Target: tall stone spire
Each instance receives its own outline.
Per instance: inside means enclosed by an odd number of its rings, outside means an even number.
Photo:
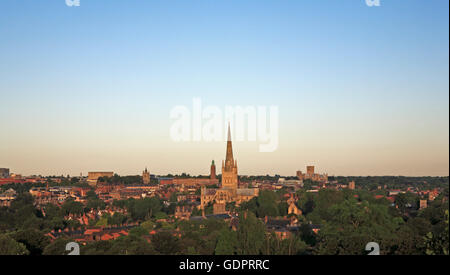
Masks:
[[[233,156],[232,145],[231,136],[230,125],[228,122],[228,134],[227,147],[225,163],[225,170],[227,171],[231,171],[234,166],[234,161]]]

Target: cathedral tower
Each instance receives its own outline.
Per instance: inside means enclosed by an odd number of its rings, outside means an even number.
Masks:
[[[222,188],[229,189],[230,189],[235,192],[237,190],[238,186],[237,165],[237,161],[235,161],[233,157],[232,144],[231,138],[230,125],[228,125],[228,137],[227,144],[226,157],[225,162],[222,162]]]
[[[150,184],[150,174],[147,169],[146,167],[145,170],[144,169],[142,176],[144,185],[145,184]]]

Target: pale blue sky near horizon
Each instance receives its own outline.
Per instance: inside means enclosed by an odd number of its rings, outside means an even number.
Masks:
[[[225,144],[220,142],[173,142],[169,136],[171,121],[168,113],[176,105],[192,106],[192,99],[199,96],[205,105],[278,105],[280,110],[279,149],[272,153],[260,153],[257,149],[258,143],[234,142],[234,148],[240,174],[272,174],[291,175],[311,164],[319,171],[334,175],[449,175],[449,2],[442,0],[380,0],[381,7],[367,7],[365,0],[319,1],[283,0],[149,0],[80,0],[80,7],[68,7],[63,0],[5,0],[0,2],[0,165],[20,174],[75,175],[94,170],[114,171],[120,174],[138,174],[147,166],[152,174],[174,173],[207,174],[212,159],[220,164],[225,155]]]

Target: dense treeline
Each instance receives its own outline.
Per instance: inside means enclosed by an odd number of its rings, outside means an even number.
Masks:
[[[384,187],[385,185],[389,189],[400,189],[404,188],[408,186],[413,186],[418,188],[421,190],[427,190],[437,188],[449,188],[449,177],[415,177],[393,176],[378,176],[370,177],[372,176],[362,177],[350,177],[334,176],[330,176],[329,179],[331,181],[337,181],[341,184],[346,184],[351,181],[355,181],[357,183],[358,187],[371,190],[375,190],[380,186]]]

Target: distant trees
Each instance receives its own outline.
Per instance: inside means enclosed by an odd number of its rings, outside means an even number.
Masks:
[[[399,216],[388,203],[381,203],[376,201],[366,200],[361,201],[351,197],[329,196],[332,192],[328,193],[320,192],[315,199],[317,205],[308,217],[321,223],[321,229],[317,237],[317,243],[314,249],[314,254],[363,254],[367,253],[364,249],[367,242],[376,242],[380,244],[381,254],[424,254],[427,248],[427,253],[433,253],[433,251],[440,251],[437,253],[445,253],[445,249],[439,249],[446,246],[448,252],[448,230],[446,235],[444,228],[449,228],[441,225],[445,219],[443,213],[449,207],[437,202],[433,203],[429,209],[422,210],[417,217]],[[406,209],[408,204],[415,200],[414,196],[400,196],[401,202]],[[424,237],[430,231],[437,232],[428,234],[425,242]],[[330,204],[330,200],[335,201]]]
[[[3,235],[0,235],[0,255],[29,255],[29,251],[26,249],[25,245],[17,241],[5,234],[1,234]]]
[[[138,184],[142,183],[142,177],[138,175],[128,176],[119,176],[118,174],[115,174],[111,177],[100,177],[98,178],[98,182],[110,184],[126,184],[124,185]]]
[[[238,244],[237,233],[234,231],[230,230],[226,228],[225,228],[220,231],[220,232],[217,243],[215,249],[215,255],[234,255],[237,253],[239,242]]]
[[[87,204],[86,205],[86,210],[94,209],[97,210],[101,209],[102,210],[106,208],[106,205],[104,201],[98,198],[97,194],[92,190],[91,190],[86,193]]]
[[[292,234],[289,238],[285,239],[281,239],[273,233],[271,234],[267,234],[264,245],[263,251],[262,251],[264,255],[299,255],[307,253],[308,246],[297,234]]]
[[[359,177],[346,177],[338,176],[336,177],[330,176],[328,180],[332,181],[336,180],[341,183],[345,183],[351,181],[356,181],[359,187],[369,190],[373,190],[380,186],[386,185],[388,189],[400,189],[406,186],[413,186],[417,187],[422,190],[428,189],[441,188],[448,188],[449,177],[413,177],[395,176]]]
[[[141,237],[134,235],[129,236],[121,237],[116,240],[112,242],[112,246],[108,252],[109,255],[152,255],[156,254],[153,245],[149,243]]]
[[[130,230],[129,233],[130,236],[134,236],[141,237],[145,235],[148,235],[149,233],[149,231],[144,228],[140,226],[139,227],[135,227]]]
[[[281,239],[273,233],[269,234],[266,231],[264,223],[260,220],[251,212],[240,213],[239,222],[239,227],[237,231],[233,231],[228,228],[222,228],[218,237],[214,253],[218,255],[290,255],[305,254],[307,250],[308,246],[301,238],[300,235],[292,234],[288,239]]]
[[[137,200],[133,199],[121,200],[114,200],[112,204],[115,207],[122,208],[126,208],[129,214],[129,218],[134,221],[144,221],[149,219],[155,217],[155,215],[166,216],[162,212],[169,209],[165,209],[163,203],[159,198],[155,197],[150,198],[146,198]],[[115,220],[112,224],[119,224],[116,222],[124,221],[126,217],[120,216],[118,212],[116,217],[111,217]]]
[[[258,211],[259,206],[257,200],[257,198],[255,197],[248,201],[241,203],[240,207],[239,208],[240,211],[248,211],[256,214]]]
[[[419,203],[419,198],[417,195],[410,192],[405,192],[407,193],[402,193],[398,194],[395,198],[395,203],[399,208],[401,211],[405,211],[409,208],[414,207],[412,208],[417,208],[417,207]]]
[[[66,251],[66,246],[69,242],[73,242],[73,240],[68,238],[58,238],[49,244],[45,247],[42,254],[45,255],[66,255],[71,252],[70,251]]]
[[[163,255],[170,255],[177,254],[181,249],[179,239],[171,234],[171,233],[166,231],[162,231],[152,236],[151,241],[153,245],[156,252]]]
[[[259,196],[241,204],[239,210],[242,211],[249,211],[254,213],[257,217],[261,218],[267,216],[275,217],[287,215],[287,209],[288,207],[286,203],[280,200],[280,198],[277,193],[270,191],[266,190],[262,190],[259,194]]]
[[[128,200],[127,208],[130,213],[132,219],[135,220],[142,220],[140,221],[146,220],[154,216],[154,215],[162,210],[162,203],[158,198],[154,197],[150,198],[146,198],[138,200]]]
[[[149,232],[150,231],[154,229],[156,225],[151,221],[149,220],[147,221],[146,221],[140,224],[140,226]]]
[[[437,233],[430,232],[426,234],[425,240],[426,250],[426,254],[431,255],[449,255],[449,210],[445,210],[445,218],[444,222],[446,226],[445,227],[441,232]]]
[[[115,212],[114,214],[108,217],[108,225],[121,225],[125,223],[127,219],[127,217],[121,213],[119,212]]]
[[[82,203],[74,201],[73,199],[69,199],[65,201],[61,207],[62,214],[65,215],[74,214],[78,215],[84,213],[84,207]],[[51,206],[52,204],[45,206],[46,211],[48,208],[51,212],[48,214],[57,216],[56,215],[57,210],[53,207],[58,207],[56,206]]]
[[[312,209],[308,209],[307,218],[316,224],[322,224],[329,220],[333,218],[333,214],[329,211],[332,206],[339,203],[343,202],[345,199],[344,193],[335,190],[327,189],[322,189],[312,197],[309,197],[307,201],[302,204],[310,203],[314,206],[311,206]]]
[[[263,192],[262,190],[257,198],[257,203],[258,207],[257,212],[258,217],[262,217],[269,216],[275,217],[279,215],[278,207],[277,202],[278,198],[276,194],[276,193],[269,191],[263,190]]]
[[[245,213],[241,213],[239,217],[239,226],[237,232],[237,237],[239,245],[237,252],[240,255],[257,255],[262,253],[262,251],[265,239],[265,225],[251,212],[247,212]]]
[[[45,226],[42,219],[42,213],[35,208],[33,204],[34,201],[32,196],[28,193],[21,194],[19,193],[18,197],[12,202],[10,207],[0,207],[0,231],[11,231],[30,228],[41,229]]]
[[[27,230],[23,230],[12,233],[11,236],[14,239],[18,242],[24,244],[26,248],[30,253],[30,255],[41,255],[44,249],[50,242],[49,238],[42,233],[42,232],[32,229],[25,229]]]
[[[132,235],[119,237],[118,239],[111,241],[100,241],[88,243],[86,246],[82,246],[80,254],[85,255],[152,255],[156,254],[156,253],[152,245],[142,238],[134,234]]]

